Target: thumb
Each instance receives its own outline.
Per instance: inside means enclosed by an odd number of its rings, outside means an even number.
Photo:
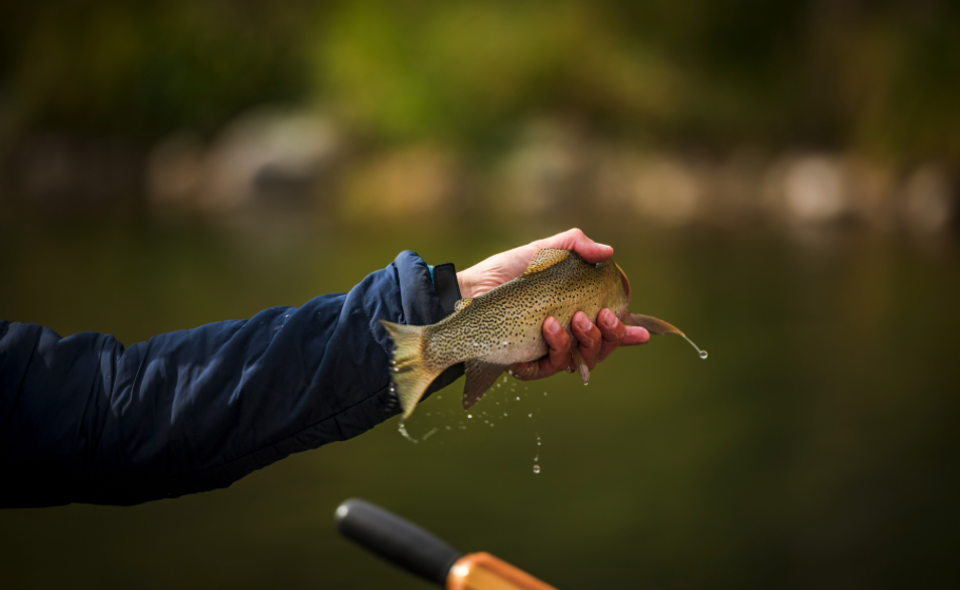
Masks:
[[[610,258],[613,254],[613,248],[607,245],[598,243],[586,236],[583,231],[578,228],[574,228],[551,237],[535,241],[530,245],[540,248],[555,248],[573,250],[588,262],[593,263],[602,262]]]

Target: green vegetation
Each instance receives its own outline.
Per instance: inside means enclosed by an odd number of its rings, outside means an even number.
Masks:
[[[649,142],[718,147],[746,144],[770,147],[799,144],[859,151],[899,159],[960,156],[960,50],[960,9],[951,2],[761,2],[756,0],[685,3],[650,0],[644,2],[370,1],[333,3],[283,2],[81,2],[60,1],[16,6],[0,22],[0,81],[7,135],[40,128],[152,138],[185,126],[208,133],[247,107],[265,102],[306,102],[337,112],[371,137],[391,141],[437,137],[469,147],[496,145],[522,120],[547,114],[573,118],[605,134]]]

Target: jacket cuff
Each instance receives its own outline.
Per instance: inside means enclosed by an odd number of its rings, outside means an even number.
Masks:
[[[454,312],[456,302],[462,298],[460,291],[455,268],[454,263],[445,263],[434,266],[434,283],[441,307],[445,317]]]
[[[427,325],[436,323],[454,311],[455,304],[461,298],[454,263],[446,263],[434,266],[434,280],[431,281],[428,266],[414,251],[404,251],[396,258],[394,263],[398,269],[403,313],[403,323],[410,325]],[[464,374],[464,365],[459,363],[448,368],[436,378],[426,391],[423,399],[452,383]]]

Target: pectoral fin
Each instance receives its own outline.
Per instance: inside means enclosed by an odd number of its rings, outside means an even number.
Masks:
[[[674,334],[683,337],[699,354],[700,358],[707,359],[707,351],[701,349],[680,330],[669,323],[650,316],[632,313],[628,313],[623,322],[628,325],[643,327],[647,329],[651,334],[655,335]]]
[[[674,334],[684,336],[684,333],[671,324],[662,320],[653,317],[640,314],[629,313],[623,322],[628,325],[643,327],[647,329],[651,334],[655,335]]]
[[[590,371],[580,350],[576,342],[571,342],[571,349],[572,357],[577,368],[577,370],[585,386],[589,383]]]
[[[466,411],[475,404],[495,382],[498,377],[506,370],[507,365],[499,365],[485,362],[475,359],[465,361],[466,384],[464,388],[463,399],[463,406]]]

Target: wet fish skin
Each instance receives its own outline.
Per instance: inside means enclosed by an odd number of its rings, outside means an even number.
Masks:
[[[544,319],[554,316],[571,338],[573,359],[584,382],[589,381],[589,370],[576,344],[571,325],[573,316],[581,310],[594,322],[602,308],[609,308],[623,323],[645,327],[653,334],[682,333],[671,325],[655,318],[629,313],[630,288],[626,275],[612,259],[592,265],[570,250],[544,249],[538,251],[523,275],[474,298],[458,301],[455,312],[435,324],[427,326],[409,326],[381,321],[394,340],[395,348],[392,363],[393,376],[405,419],[410,416],[429,384],[448,367],[461,362],[465,362],[466,378],[463,399],[464,409],[470,408],[511,364],[536,360],[548,353],[548,347],[542,335]]]

